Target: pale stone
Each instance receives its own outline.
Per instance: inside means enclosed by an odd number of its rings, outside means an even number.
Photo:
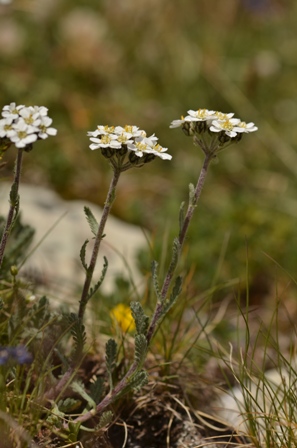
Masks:
[[[36,231],[33,246],[38,245],[24,265],[23,269],[34,271],[49,285],[71,292],[82,286],[84,278],[84,272],[79,257],[81,247],[85,240],[89,239],[86,261],[89,262],[91,253],[93,235],[86,220],[84,212],[84,206],[89,206],[96,218],[99,222],[103,211],[99,206],[81,200],[65,201],[54,192],[41,186],[21,184],[20,189],[20,208],[23,223],[31,225]],[[128,280],[131,276],[138,290],[143,290],[142,278],[137,268],[136,258],[139,250],[147,245],[144,233],[139,227],[126,223],[110,215],[105,230],[106,236],[102,241],[94,278],[95,282],[100,278],[103,262],[103,256],[107,257],[109,264],[108,271],[102,287],[102,292],[109,293],[114,289],[114,276],[123,276]],[[0,215],[6,216],[9,204],[10,183],[0,183]]]

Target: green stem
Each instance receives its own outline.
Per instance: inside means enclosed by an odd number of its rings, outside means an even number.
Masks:
[[[112,179],[104,206],[101,219],[95,239],[93,250],[89,266],[88,267],[79,305],[78,317],[81,322],[83,321],[85,311],[88,301],[89,297],[88,297],[93,276],[97,260],[99,250],[102,239],[105,226],[113,203],[115,198],[115,193],[117,184],[121,173],[121,169],[114,169],[114,173]]]
[[[207,154],[205,157],[195,189],[194,194],[192,198],[189,202],[188,208],[179,235],[178,239],[180,247],[180,251],[182,249],[194,211],[196,207],[202,191],[203,187],[205,183],[206,177],[210,162],[213,158],[213,154]],[[175,268],[176,264],[172,269],[173,264],[170,264],[169,268],[165,277],[161,291],[161,302],[158,302],[155,309],[147,334],[147,338],[148,346],[153,336],[159,319],[162,314],[163,310],[163,305],[174,276]]]
[[[6,223],[1,240],[0,247],[0,268],[2,266],[5,251],[10,232],[11,232],[14,220],[16,216],[18,209],[18,204],[19,198],[18,194],[20,181],[23,153],[23,148],[18,148],[17,156],[16,160],[14,180],[11,190],[10,197],[10,205],[7,218]]]

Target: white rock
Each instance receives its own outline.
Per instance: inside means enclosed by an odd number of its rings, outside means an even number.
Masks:
[[[21,184],[20,189],[20,207],[23,223],[31,225],[36,231],[33,245],[37,245],[41,240],[45,238],[25,263],[24,268],[34,270],[49,283],[53,282],[56,286],[64,287],[70,291],[75,287],[82,285],[84,274],[79,258],[80,248],[86,239],[90,240],[87,252],[87,263],[90,258],[93,236],[84,215],[84,206],[90,207],[97,220],[101,219],[102,209],[95,205],[81,200],[67,201],[63,200],[54,192],[43,187]],[[112,292],[114,283],[114,277],[120,275],[129,279],[131,274],[136,286],[141,289],[142,278],[136,267],[136,256],[139,250],[147,245],[146,239],[142,230],[138,227],[124,222],[110,216],[105,229],[106,236],[102,241],[94,278],[95,280],[100,278],[104,254],[107,258],[109,263],[108,271],[101,291]],[[6,216],[9,205],[9,199],[10,183],[0,183],[0,214]]]

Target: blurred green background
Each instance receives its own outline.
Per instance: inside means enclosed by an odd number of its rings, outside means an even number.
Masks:
[[[0,45],[1,107],[13,101],[19,104],[47,106],[58,132],[58,136],[36,144],[33,151],[25,156],[23,180],[38,185],[43,184],[55,189],[65,198],[84,198],[103,205],[111,174],[108,164],[97,151],[91,151],[86,133],[100,124],[119,125],[134,124],[159,137],[160,144],[168,148],[173,157],[171,162],[158,160],[140,170],[131,170],[122,176],[114,209],[115,214],[125,220],[145,227],[153,234],[156,255],[161,250],[165,228],[169,239],[177,232],[179,203],[187,199],[189,182],[196,183],[203,155],[179,129],[169,130],[169,123],[191,109],[205,108],[231,112],[243,120],[255,122],[259,129],[257,133],[245,136],[240,143],[229,148],[212,167],[187,242],[187,270],[193,269],[193,293],[237,277],[244,283],[248,259],[254,301],[268,293],[282,275],[269,256],[293,275],[296,268],[297,164],[296,142],[297,138],[297,2],[293,0],[156,0],[13,0],[10,5],[0,5]],[[15,151],[10,150],[5,157],[7,164],[0,174],[2,178],[11,179]],[[149,261],[144,253],[141,259],[143,269],[149,269]]]

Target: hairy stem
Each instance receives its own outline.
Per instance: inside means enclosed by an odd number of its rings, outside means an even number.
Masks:
[[[193,197],[190,199],[188,207],[178,238],[180,249],[181,250],[183,246],[194,211],[196,207],[202,191],[203,187],[205,183],[206,177],[210,162],[214,156],[211,154],[207,154],[205,157],[196,186],[194,192]],[[148,346],[152,338],[156,329],[159,319],[162,314],[163,308],[163,303],[165,300],[169,289],[172,282],[175,270],[176,264],[170,263],[169,268],[165,277],[161,291],[161,297],[162,303],[158,302],[155,309],[147,334],[147,338]]]
[[[18,193],[19,189],[21,171],[23,154],[23,149],[18,147],[17,157],[16,159],[14,179],[10,195],[10,205],[6,222],[1,240],[0,247],[0,268],[2,266],[5,251],[10,232],[11,232],[14,220],[16,216],[18,209],[18,205],[19,197]]]
[[[88,301],[90,288],[97,260],[99,250],[102,239],[105,226],[113,203],[115,198],[115,193],[117,184],[121,173],[121,169],[114,169],[114,173],[112,179],[104,206],[101,219],[95,239],[93,250],[89,266],[88,267],[79,305],[78,317],[81,322],[83,321],[85,311]]]

